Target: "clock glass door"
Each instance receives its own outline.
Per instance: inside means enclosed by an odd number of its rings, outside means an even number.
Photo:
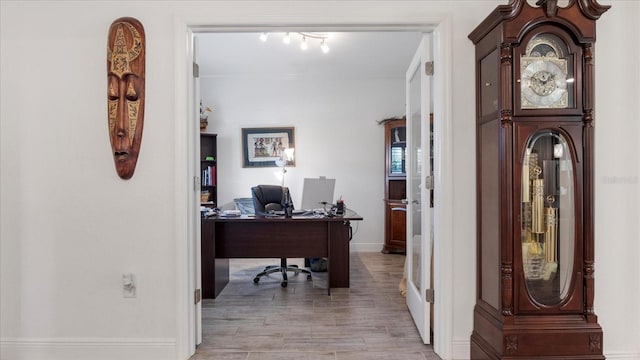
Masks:
[[[521,230],[522,244],[522,262],[524,278],[529,297],[538,306],[551,306],[559,304],[566,298],[570,288],[574,265],[575,229],[575,199],[573,165],[569,143],[561,133],[551,130],[536,131],[528,140],[524,152],[521,181],[522,196],[521,211],[523,221]]]

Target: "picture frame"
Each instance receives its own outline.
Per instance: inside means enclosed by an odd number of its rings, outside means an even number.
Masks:
[[[294,127],[267,127],[263,128],[242,128],[242,139],[243,167],[247,168],[262,167],[278,167],[276,161],[281,159],[282,153],[286,148],[295,148],[295,131]],[[295,158],[287,161],[286,166],[295,166]]]

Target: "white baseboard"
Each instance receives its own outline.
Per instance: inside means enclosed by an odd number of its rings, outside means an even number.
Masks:
[[[351,242],[350,245],[350,252],[379,252],[383,249],[383,244],[379,243],[365,243]]]
[[[0,338],[0,360],[60,360],[81,359],[104,360],[126,360],[130,359],[141,360],[176,360],[176,339],[172,338]]]
[[[470,359],[470,338],[454,338],[452,343],[452,347],[451,360],[465,360]],[[605,352],[605,356],[607,360],[636,360],[640,359],[640,353],[616,352]]]
[[[635,353],[619,352],[606,352],[605,350],[605,356],[607,360],[635,360],[640,359],[640,352]]]
[[[451,360],[465,360],[470,359],[470,337],[466,338],[454,338],[452,341],[452,345]]]

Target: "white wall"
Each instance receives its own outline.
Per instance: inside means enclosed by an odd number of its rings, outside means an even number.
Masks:
[[[145,358],[173,359],[176,345],[176,280],[174,222],[173,175],[175,167],[173,128],[173,43],[173,34],[171,18],[167,10],[155,11],[140,7],[70,2],[1,2],[1,8],[1,170],[0,331],[3,360],[25,359],[90,358],[98,359],[129,358],[139,355]],[[146,112],[142,149],[132,180],[124,181],[117,176],[111,154],[106,117],[106,38],[110,23],[125,14],[141,19],[147,31]],[[122,275],[125,271],[134,273],[138,283],[136,299],[125,299],[122,295]],[[87,349],[98,349],[86,357]]]
[[[453,205],[454,290],[453,358],[467,357],[475,292],[475,190],[473,46],[466,36],[500,1],[423,1],[299,1],[206,1],[188,2],[148,1],[79,2],[75,1],[0,1],[0,140],[1,150],[0,195],[0,342],[2,359],[57,359],[80,358],[107,359],[185,359],[183,340],[177,328],[178,289],[176,249],[183,249],[186,240],[176,233],[183,211],[175,208],[176,173],[186,168],[186,159],[176,157],[174,145],[180,141],[176,128],[175,107],[182,95],[173,89],[185,87],[175,81],[177,55],[185,50],[174,46],[176,24],[317,24],[418,23],[450,15],[452,22],[453,74],[451,88],[454,104],[452,111],[454,195]],[[640,270],[638,240],[640,219],[638,177],[640,170],[638,140],[639,87],[638,54],[639,29],[640,3],[622,0],[601,2],[614,5],[598,22],[596,130],[596,311],[604,331],[604,351],[609,359],[634,359],[640,357],[640,311],[638,307]],[[134,177],[127,182],[117,178],[111,157],[106,125],[105,86],[106,33],[110,23],[120,16],[135,16],[143,22],[147,36],[147,105],[141,155]],[[123,299],[121,293],[121,273],[134,271],[139,279],[137,299]],[[362,118],[376,119],[377,114],[361,114]],[[314,174],[297,173],[298,178]]]
[[[218,174],[219,204],[225,204],[237,197],[251,197],[250,188],[260,183],[280,184],[280,180],[274,175],[282,170],[278,168],[242,168],[241,128],[295,126],[295,154],[296,166],[287,168],[284,184],[290,188],[295,206],[300,206],[304,178],[323,176],[336,179],[335,198],[342,196],[346,204],[363,216],[364,220],[353,226],[357,231],[351,244],[353,250],[379,251],[382,247],[384,232],[383,204],[384,192],[384,128],[375,121],[404,114],[404,75],[390,79],[325,78],[276,77],[269,75],[257,77],[201,78],[202,103],[214,105],[215,111],[210,115],[207,132],[218,133]]]
[[[597,24],[597,40],[595,50],[596,67],[595,166],[595,309],[604,332],[604,349],[608,359],[625,358],[640,358],[640,312],[637,305],[640,300],[640,203],[640,144],[640,65],[640,22],[640,1],[618,1],[612,3],[612,7]],[[628,332],[617,332],[626,327]],[[629,47],[626,42],[637,44]]]

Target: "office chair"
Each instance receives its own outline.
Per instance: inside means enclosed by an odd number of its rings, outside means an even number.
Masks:
[[[271,212],[284,210],[287,201],[291,204],[288,188],[274,185],[258,185],[251,189],[255,212],[258,215],[267,215]],[[288,281],[287,272],[294,272],[296,277],[300,273],[307,273],[307,280],[313,279],[309,270],[299,268],[297,265],[287,265],[287,258],[281,258],[281,262],[279,266],[275,265],[268,266],[253,279],[254,283],[258,283],[261,277],[272,273],[281,272],[283,280],[280,285],[286,288]]]

